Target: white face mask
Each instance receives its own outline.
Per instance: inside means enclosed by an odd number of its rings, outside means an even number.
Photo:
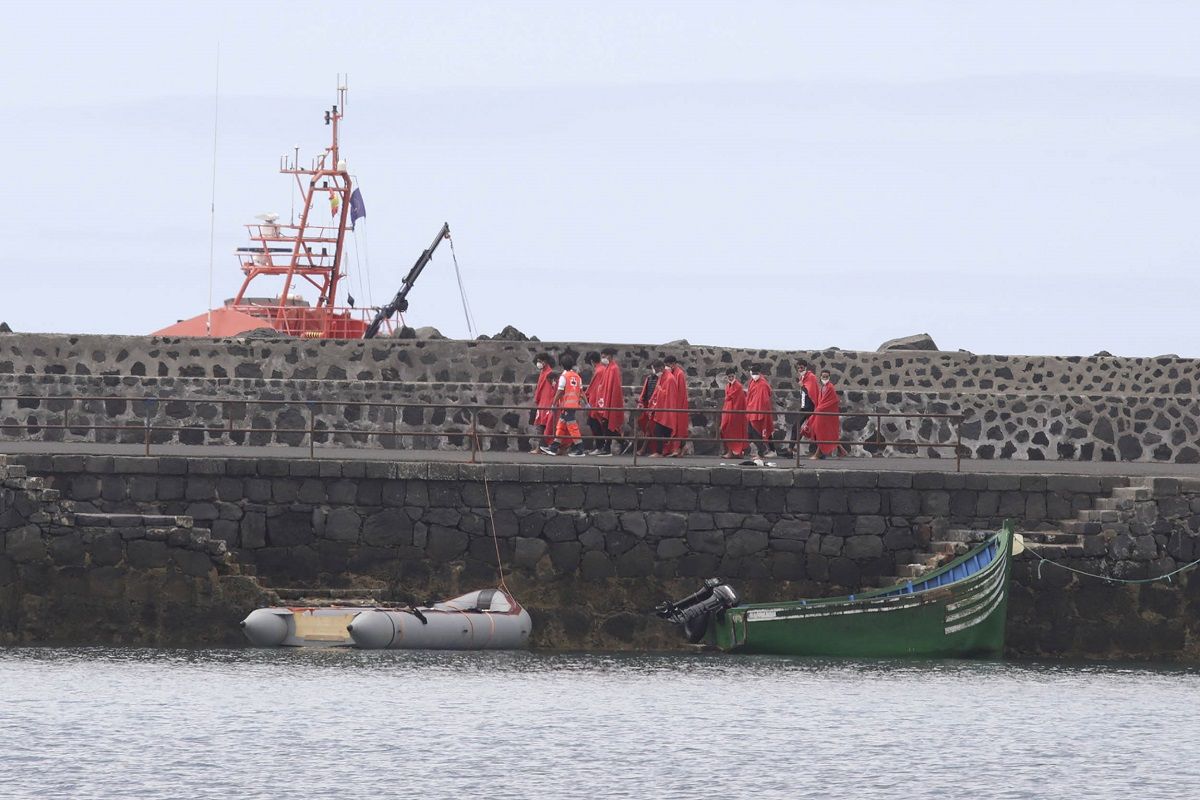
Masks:
[[[752,372],[750,376],[752,380],[756,380],[760,377],[759,373]]]
[[[543,362],[539,361],[535,363],[535,367],[538,371],[539,370],[543,369],[544,365]]]
[[[604,356],[603,358],[602,356],[600,363],[606,366],[610,364],[610,359],[608,356]]]
[[[828,384],[831,380],[827,377],[822,377],[819,381],[823,384]]]

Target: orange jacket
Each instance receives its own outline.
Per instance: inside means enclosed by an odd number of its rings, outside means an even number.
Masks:
[[[581,408],[580,400],[582,392],[582,380],[579,374],[574,369],[563,371],[564,387],[561,402],[561,407],[566,409]]]

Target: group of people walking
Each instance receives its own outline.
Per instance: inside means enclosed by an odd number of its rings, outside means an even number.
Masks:
[[[592,371],[586,390],[574,354],[563,354],[556,374],[554,358],[547,353],[537,353],[534,363],[538,373],[531,419],[536,435],[529,452],[556,455],[607,457],[632,452],[633,442],[623,434],[626,418],[622,376],[614,347],[584,356]],[[742,458],[752,446],[760,458],[795,455],[790,449],[808,443],[814,459],[836,455],[840,450],[840,397],[827,369],[815,373],[803,358],[795,363],[800,403],[799,416],[791,431],[776,437],[776,406],[764,364],[751,365],[749,380],[744,386],[735,367],[726,370],[725,396],[719,426],[723,458]],[[636,423],[639,454],[651,457],[677,457],[682,455],[689,436],[690,408],[686,373],[674,355],[651,361],[636,403]],[[590,435],[585,435],[579,426],[582,418]]]

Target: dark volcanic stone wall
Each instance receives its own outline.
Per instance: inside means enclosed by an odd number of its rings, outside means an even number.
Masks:
[[[469,426],[468,412],[410,408],[398,413],[366,403],[437,403],[521,406],[531,402],[532,358],[538,350],[579,353],[602,347],[598,344],[384,340],[369,341],[209,340],[7,334],[0,336],[0,395],[154,395],[184,402],[160,403],[151,414],[156,421],[191,426],[191,432],[158,435],[162,441],[229,441],[219,430],[228,416],[263,428],[304,428],[310,407],[236,407],[229,413],[203,399],[312,401],[321,440],[359,446],[459,447]],[[876,418],[885,413],[961,414],[964,456],[983,458],[1200,462],[1200,361],[1174,358],[992,356],[942,352],[761,351],[695,346],[625,345],[620,356],[631,405],[647,361],[670,352],[680,358],[690,377],[694,434],[711,434],[715,415],[702,411],[720,406],[724,368],[769,363],[779,406],[795,408],[791,360],[802,355],[831,370],[843,392],[844,435],[859,440],[954,443],[955,431],[949,421]],[[142,423],[145,409],[132,403],[95,403],[79,406],[28,400],[0,400],[0,436],[104,441],[107,434],[84,429],[95,422]],[[527,416],[516,411],[492,410],[479,413],[479,429],[485,433],[525,433]],[[893,448],[866,447],[867,452],[952,456],[952,449],[928,449],[909,444]],[[296,435],[260,434],[264,443],[295,444]],[[77,421],[79,429],[55,433],[40,427]],[[485,447],[502,450],[516,445],[489,439]],[[392,438],[393,425],[414,438]]]
[[[766,600],[857,591],[913,559],[942,530],[953,527],[992,529],[1011,516],[1025,529],[1060,529],[1126,482],[1122,479],[1068,476],[716,469],[569,465],[476,465],[281,460],[23,456],[22,461],[85,510],[190,515],[228,545],[235,560],[254,567],[265,586],[375,587],[420,600],[495,583],[497,558],[488,528],[483,476],[488,475],[501,553],[514,592],[532,609],[540,647],[664,647],[679,643],[673,631],[647,614],[659,599],[692,591],[700,578],[718,574],[734,582],[747,598]],[[1030,561],[1016,571],[1011,619],[1013,654],[1196,658],[1197,581],[1129,589],[1073,581],[1069,573],[1038,572]],[[1200,486],[1182,500],[1143,530],[1096,524],[1093,550],[1067,561],[1079,568],[1143,578],[1196,552],[1200,515]]]

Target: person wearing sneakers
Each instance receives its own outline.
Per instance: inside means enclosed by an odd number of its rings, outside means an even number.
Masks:
[[[584,407],[582,378],[575,370],[576,360],[573,355],[565,354],[559,359],[562,369],[552,407],[558,412],[556,439],[547,446],[541,447],[541,451],[549,455],[558,455],[563,447],[568,448],[567,455],[571,457],[580,457],[586,455],[582,442],[582,436],[575,416]]]
[[[763,366],[755,363],[751,368],[749,383],[747,387],[746,408],[750,413],[746,417],[750,430],[750,435],[760,457],[774,458],[778,454],[771,448],[771,440],[774,430],[774,418],[773,393],[769,382],[765,376]]]
[[[530,452],[534,454],[540,453],[540,446],[549,444],[553,439],[555,432],[555,421],[551,409],[555,392],[554,359],[544,351],[535,355],[535,366],[538,372],[534,395],[535,408],[530,411],[530,420],[535,434],[531,444]]]
[[[741,458],[747,447],[747,429],[746,414],[740,412],[746,411],[746,391],[738,377],[736,368],[731,367],[726,370],[726,384],[725,397],[719,427],[720,438],[724,444],[724,452],[721,458]]]
[[[595,396],[589,390],[587,397],[592,409],[589,413],[589,426],[596,422],[593,432],[597,432],[594,449],[588,454],[603,457],[611,456],[613,443],[622,444],[622,453],[628,446],[620,441],[621,431],[625,421],[623,387],[620,367],[616,360],[616,350],[610,347],[601,350],[598,368],[603,369],[603,382]]]
[[[599,352],[592,351],[586,354],[585,363],[592,371],[592,376],[584,395],[591,409],[587,415],[585,421],[592,435],[584,440],[584,448],[588,455],[598,455],[602,447],[606,445],[607,439],[603,409],[604,403],[603,398],[606,388],[608,361],[602,358]]]

